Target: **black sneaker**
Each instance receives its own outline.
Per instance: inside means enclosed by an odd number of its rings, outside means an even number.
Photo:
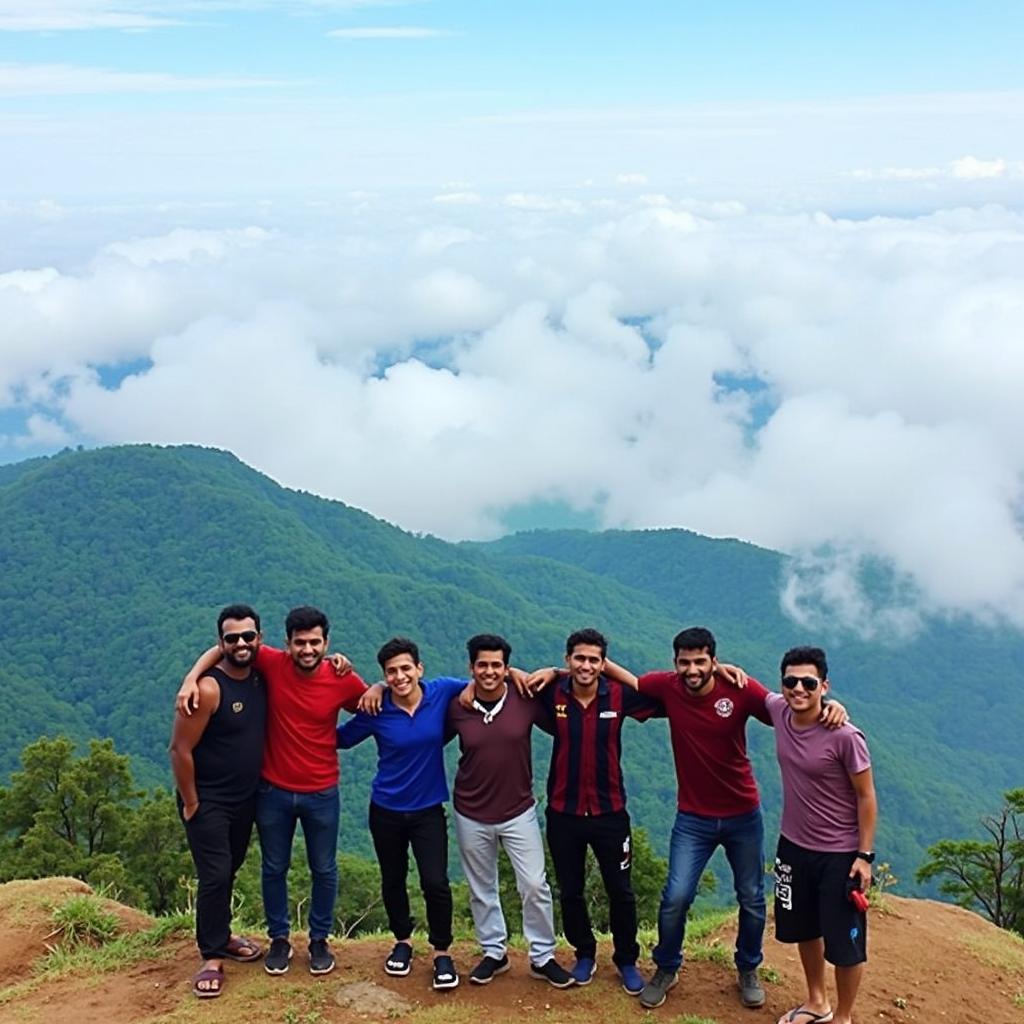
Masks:
[[[510,968],[510,963],[506,954],[499,959],[489,956],[484,956],[474,968],[469,977],[471,983],[482,985],[490,983],[495,976],[507,972]]]
[[[552,957],[542,965],[530,964],[530,975],[534,978],[546,981],[554,987],[562,989],[571,987],[577,983],[575,977],[558,963],[556,959]]]
[[[282,974],[288,971],[293,953],[292,948],[287,938],[280,937],[272,939],[270,947],[264,961],[265,971],[270,974]]]
[[[452,959],[449,955],[445,954],[436,955],[433,962],[433,973],[432,986],[434,990],[444,990],[453,989],[459,985],[459,977]]]
[[[335,958],[328,945],[326,939],[311,939],[309,943],[309,969],[311,974],[318,975],[330,973],[335,968]]]
[[[396,943],[385,961],[384,966],[385,973],[394,976],[406,976],[410,973],[413,950],[410,942],[402,940]]]

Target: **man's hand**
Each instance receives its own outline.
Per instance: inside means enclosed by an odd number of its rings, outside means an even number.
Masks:
[[[177,712],[187,717],[191,716],[193,710],[198,710],[200,693],[198,681],[187,675],[176,696],[175,707]]]
[[[373,716],[379,715],[381,709],[384,695],[387,690],[386,684],[382,682],[377,682],[367,688],[361,696],[357,705],[357,710]]]
[[[521,696],[528,698],[532,698],[533,692],[530,687],[529,681],[531,677],[523,670],[519,668],[510,666],[507,671],[507,675]]]
[[[191,804],[183,804],[182,813],[184,821],[188,822],[194,817],[198,810],[199,806],[199,801]]]
[[[474,703],[476,699],[476,691],[475,682],[471,680],[460,693],[458,697],[459,702],[462,707],[468,710],[472,709]]]
[[[527,677],[527,686],[532,693],[538,693],[557,679],[559,674],[556,668],[551,667],[536,670]]]
[[[352,663],[344,654],[338,653],[334,653],[329,655],[327,659],[332,667],[336,676],[343,676],[352,671]]]
[[[837,729],[849,720],[849,716],[844,706],[840,703],[830,699],[822,708],[820,720],[828,729]]]
[[[858,856],[854,861],[849,872],[849,877],[858,879],[858,883],[862,892],[867,893],[872,881],[872,876],[871,865]]]
[[[716,666],[715,673],[720,679],[729,684],[740,689],[745,688],[748,682],[749,678],[746,672],[740,667],[725,663],[720,663]]]

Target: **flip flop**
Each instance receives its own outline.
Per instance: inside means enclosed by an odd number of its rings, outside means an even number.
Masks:
[[[802,1007],[796,1007],[779,1020],[791,1024],[829,1024],[833,1019],[833,1011],[830,1010],[823,1014],[817,1014],[810,1010]]]
[[[219,968],[206,968],[201,970],[193,977],[192,992],[198,998],[216,998],[222,994],[224,982],[224,971]]]
[[[254,941],[246,937],[232,936],[225,949],[224,957],[239,962],[249,962],[259,959],[263,954],[262,948]]]

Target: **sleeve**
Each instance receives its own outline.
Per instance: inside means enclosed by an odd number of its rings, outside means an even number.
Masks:
[[[457,697],[468,684],[468,680],[452,677],[439,677],[432,680],[428,681],[427,685],[438,690],[440,698],[447,705],[453,697]]]
[[[662,702],[626,686],[622,686],[623,696],[623,712],[625,716],[633,718],[639,721],[645,721],[654,717],[666,718],[666,713]]]
[[[747,685],[745,689],[748,713],[766,725],[773,726],[774,722],[769,712],[766,701],[771,694],[766,687],[753,677],[749,677]]]
[[[845,726],[840,729],[840,745],[839,749],[840,757],[849,775],[859,774],[871,767],[871,760],[865,737],[861,731],[852,726]]]
[[[534,725],[549,735],[554,735],[554,725],[553,721],[554,713],[553,707],[554,703],[553,697],[554,688],[557,684],[557,680],[534,696],[532,704]]]
[[[375,718],[360,711],[336,729],[336,747],[340,749],[350,749],[374,734]]]
[[[268,668],[272,668],[275,662],[279,661],[284,652],[272,646],[263,644],[257,650],[254,662],[255,667],[262,672],[266,672]]]
[[[346,695],[341,705],[343,709],[351,713],[356,714],[358,702],[362,695],[368,688],[363,679],[353,670],[340,678],[346,686]]]
[[[786,706],[786,701],[782,694],[770,692],[765,695],[764,705],[770,719],[770,723],[773,727],[781,717],[783,710]]]
[[[650,697],[657,698],[661,698],[666,681],[666,678],[672,675],[662,671],[646,673],[638,677],[638,692],[643,695]]]

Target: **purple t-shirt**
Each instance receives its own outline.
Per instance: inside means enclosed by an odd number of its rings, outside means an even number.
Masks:
[[[484,824],[499,824],[518,816],[534,805],[531,753],[531,730],[536,721],[544,722],[544,712],[540,702],[523,698],[514,686],[509,683],[505,701],[499,713],[488,722],[480,711],[464,709],[456,697],[449,703],[447,723],[449,730],[458,735],[461,751],[453,791],[453,803],[458,814]]]
[[[828,729],[819,722],[807,729],[794,728],[792,712],[781,694],[771,693],[766,698],[766,707],[775,728],[777,754],[782,776],[784,802],[781,829],[783,835],[797,845],[815,851],[838,852],[856,851],[859,847],[857,799],[850,777],[871,768],[871,761],[864,735],[849,722],[837,729]]]

